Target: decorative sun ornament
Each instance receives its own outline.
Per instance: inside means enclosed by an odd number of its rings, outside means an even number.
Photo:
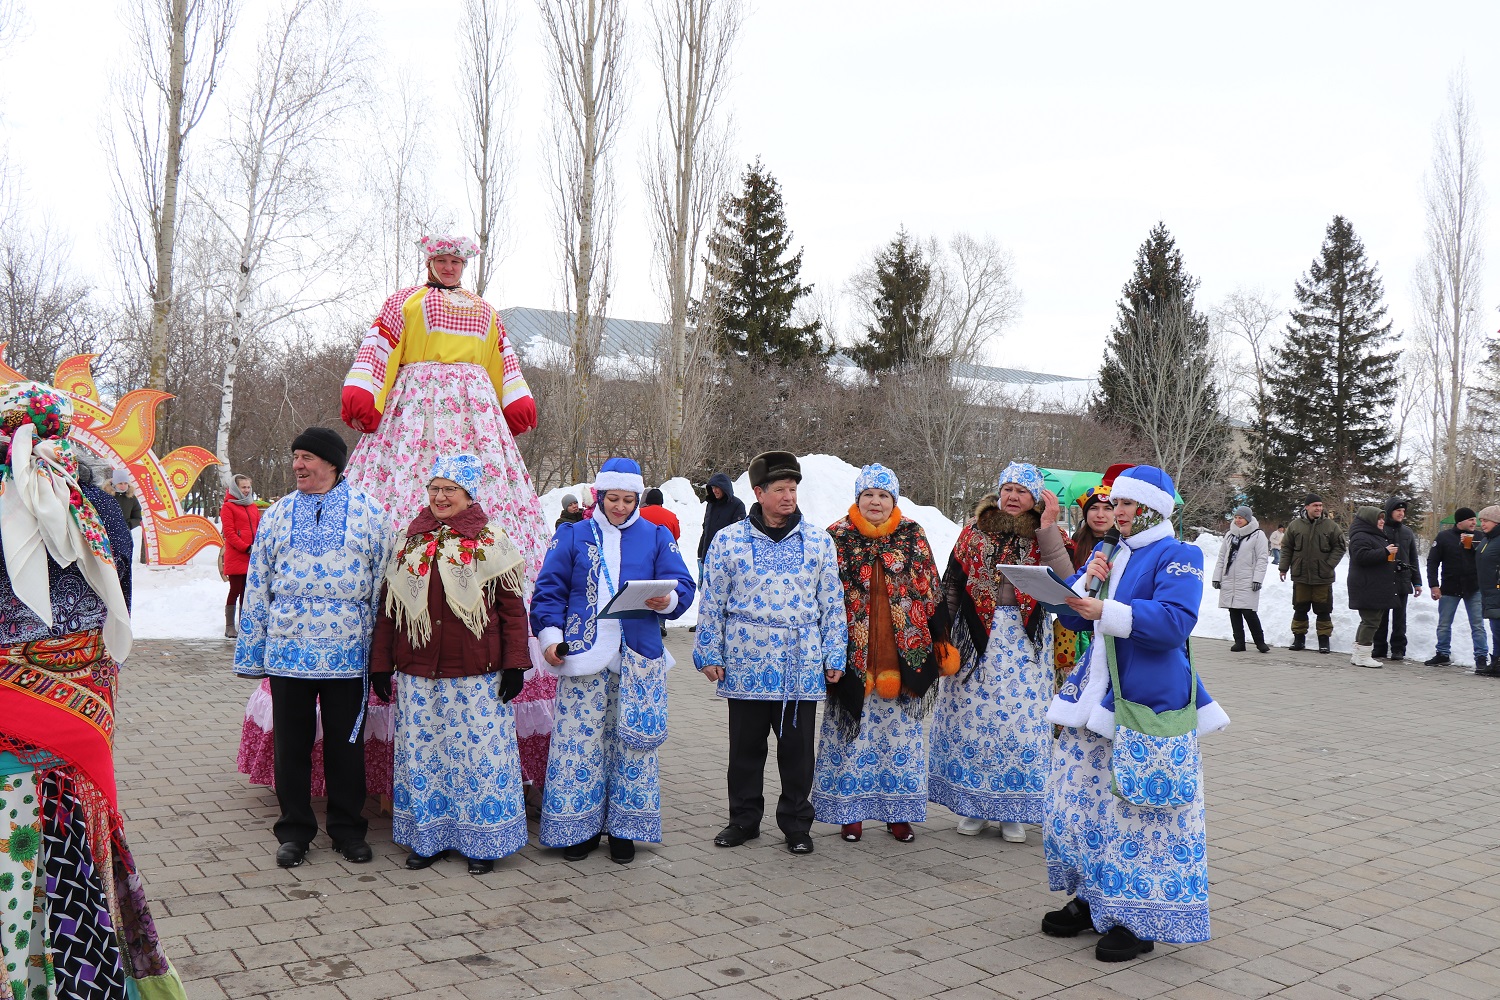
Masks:
[[[128,474],[142,509],[142,542],[153,565],[183,565],[205,547],[223,545],[222,537],[211,521],[201,516],[183,513],[180,503],[203,469],[218,463],[212,451],[192,446],[178,448],[159,459],[153,451],[156,408],[173,395],[150,389],[138,389],[124,394],[112,410],[100,400],[90,367],[97,354],[79,354],[59,363],[51,384],[73,402],[74,410],[69,438]],[[0,342],[0,384],[30,379],[4,362],[5,343]]]

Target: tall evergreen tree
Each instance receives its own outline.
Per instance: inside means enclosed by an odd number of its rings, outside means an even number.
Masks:
[[[875,321],[865,327],[865,338],[851,348],[850,354],[857,364],[873,375],[902,370],[931,359],[934,352],[935,329],[933,319],[927,312],[933,276],[932,268],[919,244],[911,239],[903,227],[889,244],[877,254],[874,262],[871,307]]]
[[[1395,465],[1392,414],[1398,387],[1397,358],[1391,321],[1386,317],[1382,281],[1347,219],[1336,215],[1327,228],[1319,255],[1295,287],[1296,302],[1283,342],[1278,346],[1267,378],[1271,401],[1269,418],[1260,431],[1266,443],[1265,500],[1272,509],[1292,510],[1306,491],[1332,494],[1324,499],[1348,505],[1379,501],[1393,491],[1407,492],[1400,469]]]
[[[779,184],[758,159],[745,171],[741,194],[724,198],[714,233],[709,237],[706,299],[715,303],[722,324],[722,350],[742,357],[792,363],[826,356],[827,350],[820,335],[820,321],[794,326],[792,315],[795,303],[813,289],[799,283],[802,250],[789,255],[791,237]]]

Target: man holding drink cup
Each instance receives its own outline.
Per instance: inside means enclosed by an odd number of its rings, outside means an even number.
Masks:
[[[1451,637],[1453,620],[1460,604],[1464,607],[1469,623],[1477,672],[1488,675],[1488,645],[1479,590],[1475,556],[1476,514],[1471,508],[1461,507],[1454,513],[1454,526],[1438,533],[1428,556],[1427,575],[1433,600],[1439,601],[1435,656],[1424,662],[1430,667],[1451,664]]]

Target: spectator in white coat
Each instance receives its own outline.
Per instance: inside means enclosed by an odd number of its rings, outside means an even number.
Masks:
[[[1259,598],[1268,563],[1269,542],[1249,507],[1241,505],[1233,511],[1233,522],[1222,543],[1212,582],[1213,587],[1220,591],[1220,606],[1229,610],[1234,641],[1230,651],[1241,652],[1246,651],[1245,628],[1247,624],[1255,647],[1264,654],[1269,651],[1258,615]]]

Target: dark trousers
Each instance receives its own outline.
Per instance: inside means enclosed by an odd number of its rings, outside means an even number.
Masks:
[[[1306,584],[1293,582],[1293,605],[1294,611],[1291,627],[1292,634],[1305,636],[1308,631],[1308,615],[1310,608],[1317,617],[1316,628],[1318,637],[1330,637],[1333,631],[1332,613],[1333,607],[1332,584]]]
[[[228,574],[229,590],[226,601],[226,607],[238,607],[243,601],[247,574]]]
[[[1388,651],[1390,656],[1398,659],[1403,658],[1408,645],[1407,630],[1407,605],[1409,594],[1398,595],[1398,602],[1395,608],[1383,613],[1374,638],[1372,656],[1385,657]]]
[[[778,826],[787,835],[809,833],[815,814],[810,798],[814,777],[816,714],[816,701],[783,702],[728,699],[729,737],[728,791],[731,824],[750,830],[759,830],[764,811],[763,782],[770,733],[777,732],[777,761],[781,784],[776,813]]]
[[[334,842],[365,839],[368,823],[362,814],[366,796],[365,748],[362,733],[354,734],[365,699],[363,679],[357,678],[313,680],[272,676],[270,680],[273,716],[274,774],[281,815],[273,829],[278,843],[311,843],[319,828],[311,803],[312,758],[318,709],[322,710],[324,773],[327,792],[327,831]]]
[[[1243,646],[1245,642],[1245,627],[1248,623],[1251,638],[1257,644],[1264,643],[1264,638],[1262,626],[1255,609],[1246,609],[1230,608],[1229,612],[1233,636],[1235,644]]]

